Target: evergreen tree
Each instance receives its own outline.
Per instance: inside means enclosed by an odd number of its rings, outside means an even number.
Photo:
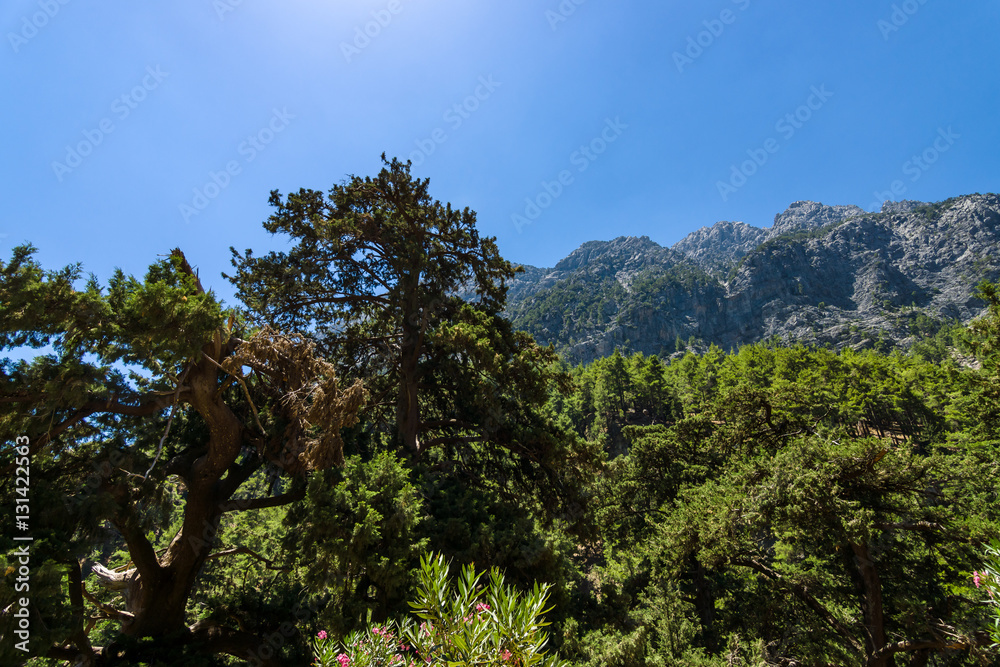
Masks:
[[[548,481],[533,488],[549,493],[566,491],[572,485],[559,477],[560,460],[572,454],[573,440],[552,426],[544,410],[551,389],[569,390],[568,376],[559,370],[553,349],[539,347],[528,334],[515,331],[501,313],[506,301],[506,283],[516,272],[498,253],[494,239],[479,237],[473,210],[456,210],[429,197],[429,181],[412,178],[409,164],[383,157],[385,166],[376,177],[354,177],[325,193],[303,189],[285,198],[272,191],[271,204],[277,210],[264,225],[270,232],[287,236],[294,244],[291,250],[261,257],[233,252],[236,271],[231,279],[255,319],[310,333],[320,350],[339,363],[344,377],[363,377],[372,397],[361,419],[394,437],[401,451],[416,461],[437,448],[448,458],[478,459],[482,476],[516,481],[541,476]]]
[[[507,282],[516,272],[498,253],[494,239],[479,237],[473,210],[455,210],[429,197],[427,181],[412,178],[409,163],[388,160],[376,178],[353,177],[328,193],[304,189],[285,198],[272,191],[270,204],[277,210],[264,225],[270,232],[288,236],[295,244],[291,250],[256,258],[251,251],[234,255],[235,274],[231,279],[256,319],[311,333],[324,353],[342,362],[345,377],[364,377],[373,395],[364,417],[398,433],[400,444],[413,455],[434,447],[486,442],[522,449],[547,446],[532,415],[545,402],[550,381],[566,383],[565,376],[552,371],[555,354],[549,349],[539,348],[527,334],[516,332],[500,315],[505,303]]]
[[[53,353],[25,362],[4,361],[0,378],[0,424],[4,441],[27,437],[33,479],[46,481],[32,486],[34,558],[45,565],[32,598],[39,601],[31,653],[92,665],[135,664],[171,656],[188,665],[224,652],[247,660],[265,640],[257,634],[202,618],[188,605],[208,562],[248,552],[272,566],[271,559],[248,548],[226,549],[219,539],[225,515],[281,506],[300,499],[303,475],[343,462],[340,429],[353,423],[366,396],[359,382],[343,390],[331,365],[317,357],[306,340],[265,328],[247,337],[234,316],[226,317],[212,293],[206,292],[179,250],[151,266],[143,281],[116,272],[106,291],[93,278],[80,290],[78,265],[47,273],[32,258],[33,248],[20,246],[9,263],[0,266],[0,344],[5,348],[52,346]],[[125,549],[123,568],[94,563],[88,583],[81,561],[102,545]],[[250,498],[243,494],[244,484],[265,468],[289,480]],[[103,647],[92,642],[93,613],[115,625]],[[11,450],[3,450],[0,463],[12,476],[15,466]],[[5,584],[0,588],[1,606],[7,608],[16,593]],[[3,485],[2,503],[13,507],[13,485]]]

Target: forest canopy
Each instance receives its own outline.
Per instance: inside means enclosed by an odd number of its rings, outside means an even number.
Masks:
[[[479,629],[443,632],[433,642],[394,647],[403,660],[439,660],[481,635],[492,662],[589,665],[990,665],[992,605],[972,581],[989,543],[1000,537],[997,456],[1000,434],[1000,297],[992,284],[980,287],[987,314],[969,326],[946,329],[891,354],[767,343],[657,357],[623,351],[573,368],[504,318],[507,287],[517,271],[476,228],[475,213],[438,202],[404,162],[386,160],[376,177],[353,177],[328,191],[273,192],[267,230],[288,242],[289,251],[264,254],[233,250],[231,279],[241,304],[228,307],[206,288],[179,248],[152,264],[142,279],[116,272],[105,285],[76,265],[46,270],[25,245],[0,264],[0,341],[6,351],[35,349],[39,355],[0,364],[0,464],[13,479],[23,441],[30,459],[30,637],[27,655],[11,641],[19,624],[14,531],[4,531],[0,563],[0,663],[43,665],[308,665],[317,635],[337,643],[331,654],[349,656],[351,637],[386,637],[389,627],[406,629],[411,608],[445,625],[464,614],[432,616],[434,592],[451,571]],[[15,485],[4,484],[3,507],[17,505]]]

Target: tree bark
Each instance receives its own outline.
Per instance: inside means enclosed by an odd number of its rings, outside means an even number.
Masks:
[[[419,268],[415,268],[416,275],[402,278],[407,304],[406,311],[403,315],[400,355],[400,375],[397,402],[397,425],[404,450],[417,455],[420,451],[419,433],[421,425],[420,410],[418,401],[419,377],[418,366],[423,344],[424,331],[426,326],[426,314],[421,312],[418,296],[419,284]]]
[[[93,667],[97,657],[88,635],[85,622],[84,587],[80,562],[75,560],[70,564],[69,577],[69,594],[74,616],[73,623],[73,629],[69,639],[79,648],[81,654],[76,664],[80,667]]]
[[[130,515],[134,500],[127,490],[119,489],[117,495],[120,509],[114,522],[126,541],[135,569],[121,576],[104,576],[105,580],[124,588],[125,610],[122,633],[134,637],[155,637],[182,632],[185,628],[187,601],[200,571],[212,549],[222,512],[219,481],[237,459],[241,450],[243,429],[240,421],[218,394],[218,363],[224,351],[218,339],[203,347],[204,356],[189,371],[187,399],[208,425],[209,437],[205,453],[195,459],[186,480],[188,487],[182,527],[160,558]]]
[[[275,633],[275,636],[265,638],[254,634],[215,625],[209,625],[202,627],[196,626],[193,630],[193,640],[201,645],[201,651],[209,655],[224,653],[245,660],[250,664],[266,667],[281,667],[286,664],[277,658],[283,644],[291,639],[282,633]]]
[[[841,637],[843,646],[849,651],[860,657],[864,649],[851,633],[849,629],[845,626],[828,610],[800,584],[785,581],[780,574],[753,559],[734,559],[730,562],[736,565],[746,566],[783,585],[787,586],[795,595],[821,618]]]
[[[705,568],[701,562],[695,559],[694,579],[695,589],[695,605],[703,630],[703,640],[709,653],[715,655],[718,649],[714,627],[714,598],[711,594],[709,582],[705,574]]]
[[[895,665],[894,654],[881,651],[887,642],[885,628],[881,584],[877,569],[871,556],[867,543],[849,543],[853,554],[854,580],[859,596],[865,631],[865,650],[868,658],[866,663],[867,667],[890,667]]]

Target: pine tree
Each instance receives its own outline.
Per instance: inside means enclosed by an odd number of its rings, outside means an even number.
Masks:
[[[32,479],[45,481],[32,486],[34,558],[45,567],[33,590],[39,621],[31,652],[87,665],[137,664],[152,657],[193,665],[196,657],[225,653],[248,660],[265,641],[260,635],[217,622],[189,625],[189,602],[208,562],[248,552],[219,545],[223,515],[285,505],[303,498],[305,474],[343,462],[342,428],[353,424],[366,395],[359,382],[342,389],[332,365],[318,358],[306,340],[266,328],[246,333],[233,313],[225,314],[211,292],[206,292],[180,250],[152,265],[143,281],[116,272],[105,290],[92,278],[79,290],[80,266],[46,273],[32,257],[33,248],[19,247],[8,264],[0,264],[0,343],[5,349],[52,346],[53,353],[23,362],[4,361],[0,372],[0,427],[5,441],[27,438]],[[126,550],[125,568],[95,563],[90,581],[85,583],[81,559],[99,545]],[[247,498],[243,483],[265,468],[288,481],[282,492]],[[98,648],[91,641],[94,613],[118,625],[109,644]],[[10,450],[2,451],[0,465],[12,476],[15,462]],[[2,502],[12,508],[14,485],[3,485]],[[14,592],[0,586],[0,606],[7,607]],[[264,554],[253,554],[278,569]]]

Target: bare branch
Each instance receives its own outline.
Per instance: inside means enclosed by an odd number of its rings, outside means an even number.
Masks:
[[[132,620],[136,617],[130,612],[118,609],[101,601],[88,591],[82,583],[80,589],[83,596],[106,615],[105,618],[122,621]],[[117,573],[106,569],[96,564],[94,570],[103,585],[111,591],[121,591],[128,587],[127,581]],[[136,571],[131,569],[126,575],[130,576]]]
[[[949,641],[945,639],[904,640],[884,645],[870,656],[868,662],[873,663],[883,658],[897,653],[927,650],[963,650],[975,647],[986,646],[992,643],[988,634],[981,632],[973,637],[956,637]]]
[[[201,622],[189,628],[195,639],[201,646],[201,652],[208,654],[225,653],[247,661],[253,660],[254,664],[264,667],[282,667],[283,662],[277,658],[258,655],[261,647],[267,645],[268,639],[254,634],[240,631],[218,625],[211,622]]]
[[[152,471],[160,457],[164,443],[169,434],[175,413],[181,388],[192,366],[188,365],[181,377],[178,381],[176,389],[174,393],[169,416],[165,431],[159,442],[156,455],[150,467],[142,478],[144,481]]]

